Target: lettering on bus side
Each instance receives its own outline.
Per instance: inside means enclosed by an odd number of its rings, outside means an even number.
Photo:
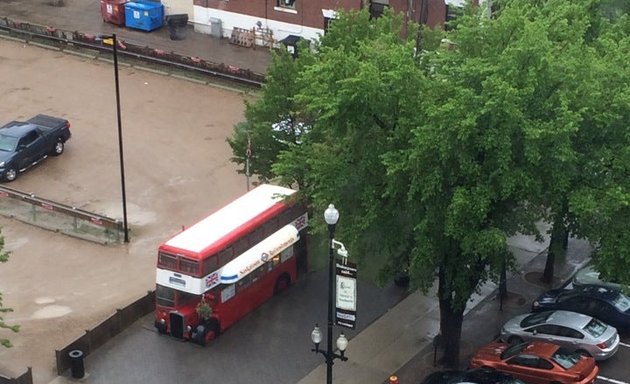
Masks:
[[[261,265],[261,260],[259,259],[247,266],[240,270],[239,272],[241,275],[245,275],[247,274]],[[263,255],[265,254],[263,251]]]
[[[245,275],[257,268],[262,264],[270,260],[270,255],[276,255],[286,249],[295,242],[293,238],[286,240],[282,243],[273,249],[268,252],[262,252],[260,258],[241,269],[239,272],[241,275]]]
[[[274,249],[270,250],[269,254],[274,255],[278,254],[279,253],[290,246],[292,244],[296,241],[295,240],[294,238],[291,238],[284,241],[284,242],[280,244],[276,247]]]

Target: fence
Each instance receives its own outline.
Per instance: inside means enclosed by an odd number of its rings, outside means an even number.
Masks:
[[[29,367],[25,373],[16,378],[9,378],[2,375],[0,375],[0,384],[33,384],[32,371],[33,370]]]
[[[73,207],[42,198],[6,187],[0,185],[0,215],[12,218],[53,231],[105,244],[122,241],[124,228],[120,221]]]
[[[149,63],[171,67],[220,79],[231,81],[258,88],[265,82],[265,75],[246,69],[236,67],[222,63],[218,63],[203,59],[181,55],[174,52],[166,52],[162,50],[136,44],[118,39],[119,44],[118,53],[121,57],[136,59]],[[111,45],[107,45],[103,40],[92,34],[75,31],[66,31],[52,27],[17,21],[6,17],[0,17],[0,30],[7,30],[11,35],[24,36],[31,40],[42,40],[54,45],[60,49],[84,47],[91,50],[112,51]]]
[[[155,292],[150,290],[146,295],[123,309],[117,309],[114,314],[91,330],[86,330],[85,334],[74,341],[61,350],[55,350],[56,358],[57,372],[60,376],[71,367],[71,360],[68,352],[75,350],[81,350],[85,357],[91,353],[139,319],[154,310]]]

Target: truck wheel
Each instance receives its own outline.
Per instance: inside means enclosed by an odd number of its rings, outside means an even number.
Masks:
[[[6,171],[5,175],[5,179],[10,182],[15,180],[17,177],[17,172],[14,168],[10,168]]]
[[[52,153],[54,156],[58,156],[62,154],[64,151],[65,146],[63,142],[61,141],[57,141],[53,149]]]

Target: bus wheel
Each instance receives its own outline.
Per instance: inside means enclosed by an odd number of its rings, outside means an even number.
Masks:
[[[203,325],[199,325],[194,330],[191,338],[193,342],[200,345],[205,346],[205,328]]]
[[[160,334],[166,334],[167,332],[167,328],[166,323],[161,323],[163,322],[156,321],[154,325],[155,325],[155,327],[159,333]]]
[[[204,341],[203,343],[204,347],[208,343],[215,339],[217,335],[216,335],[215,331],[211,329],[207,329],[204,336]]]
[[[201,325],[197,326],[192,336],[192,340],[196,343],[202,346],[206,346],[210,342],[218,337],[220,332],[220,325],[216,319],[212,319],[205,325]]]
[[[274,294],[277,294],[281,292],[286,289],[289,285],[290,284],[290,280],[289,276],[285,274],[285,275],[280,276],[277,280],[274,289]]]

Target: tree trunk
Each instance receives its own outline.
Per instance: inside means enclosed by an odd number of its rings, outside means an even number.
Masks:
[[[554,277],[555,256],[560,256],[563,260],[568,244],[569,231],[565,224],[565,219],[568,214],[568,203],[564,202],[562,205],[561,211],[556,214],[553,222],[549,247],[545,268],[541,281],[547,284],[552,284]]]
[[[552,250],[551,252],[551,247],[550,245],[550,249],[547,255],[547,257],[545,267],[541,281],[546,284],[553,284],[554,272],[555,258],[555,254]],[[553,237],[552,235],[552,239],[553,241]]]
[[[441,362],[445,366],[452,369],[459,369],[460,346],[463,317],[463,309],[454,311],[451,299],[444,299],[440,298],[440,326],[442,337],[442,341],[444,349],[444,354]]]
[[[446,286],[443,269],[440,269],[438,273],[438,291],[440,311],[440,323],[441,345],[444,349],[444,354],[440,362],[448,368],[458,369],[460,350],[461,333],[464,308],[455,310],[451,290]]]
[[[563,242],[562,247],[564,251],[567,251],[568,247],[570,232],[569,230],[565,230],[563,236]]]
[[[500,305],[500,309],[502,312],[503,302],[506,297],[507,299],[507,269],[505,257],[507,256],[504,256],[502,261],[501,268],[499,286]]]

